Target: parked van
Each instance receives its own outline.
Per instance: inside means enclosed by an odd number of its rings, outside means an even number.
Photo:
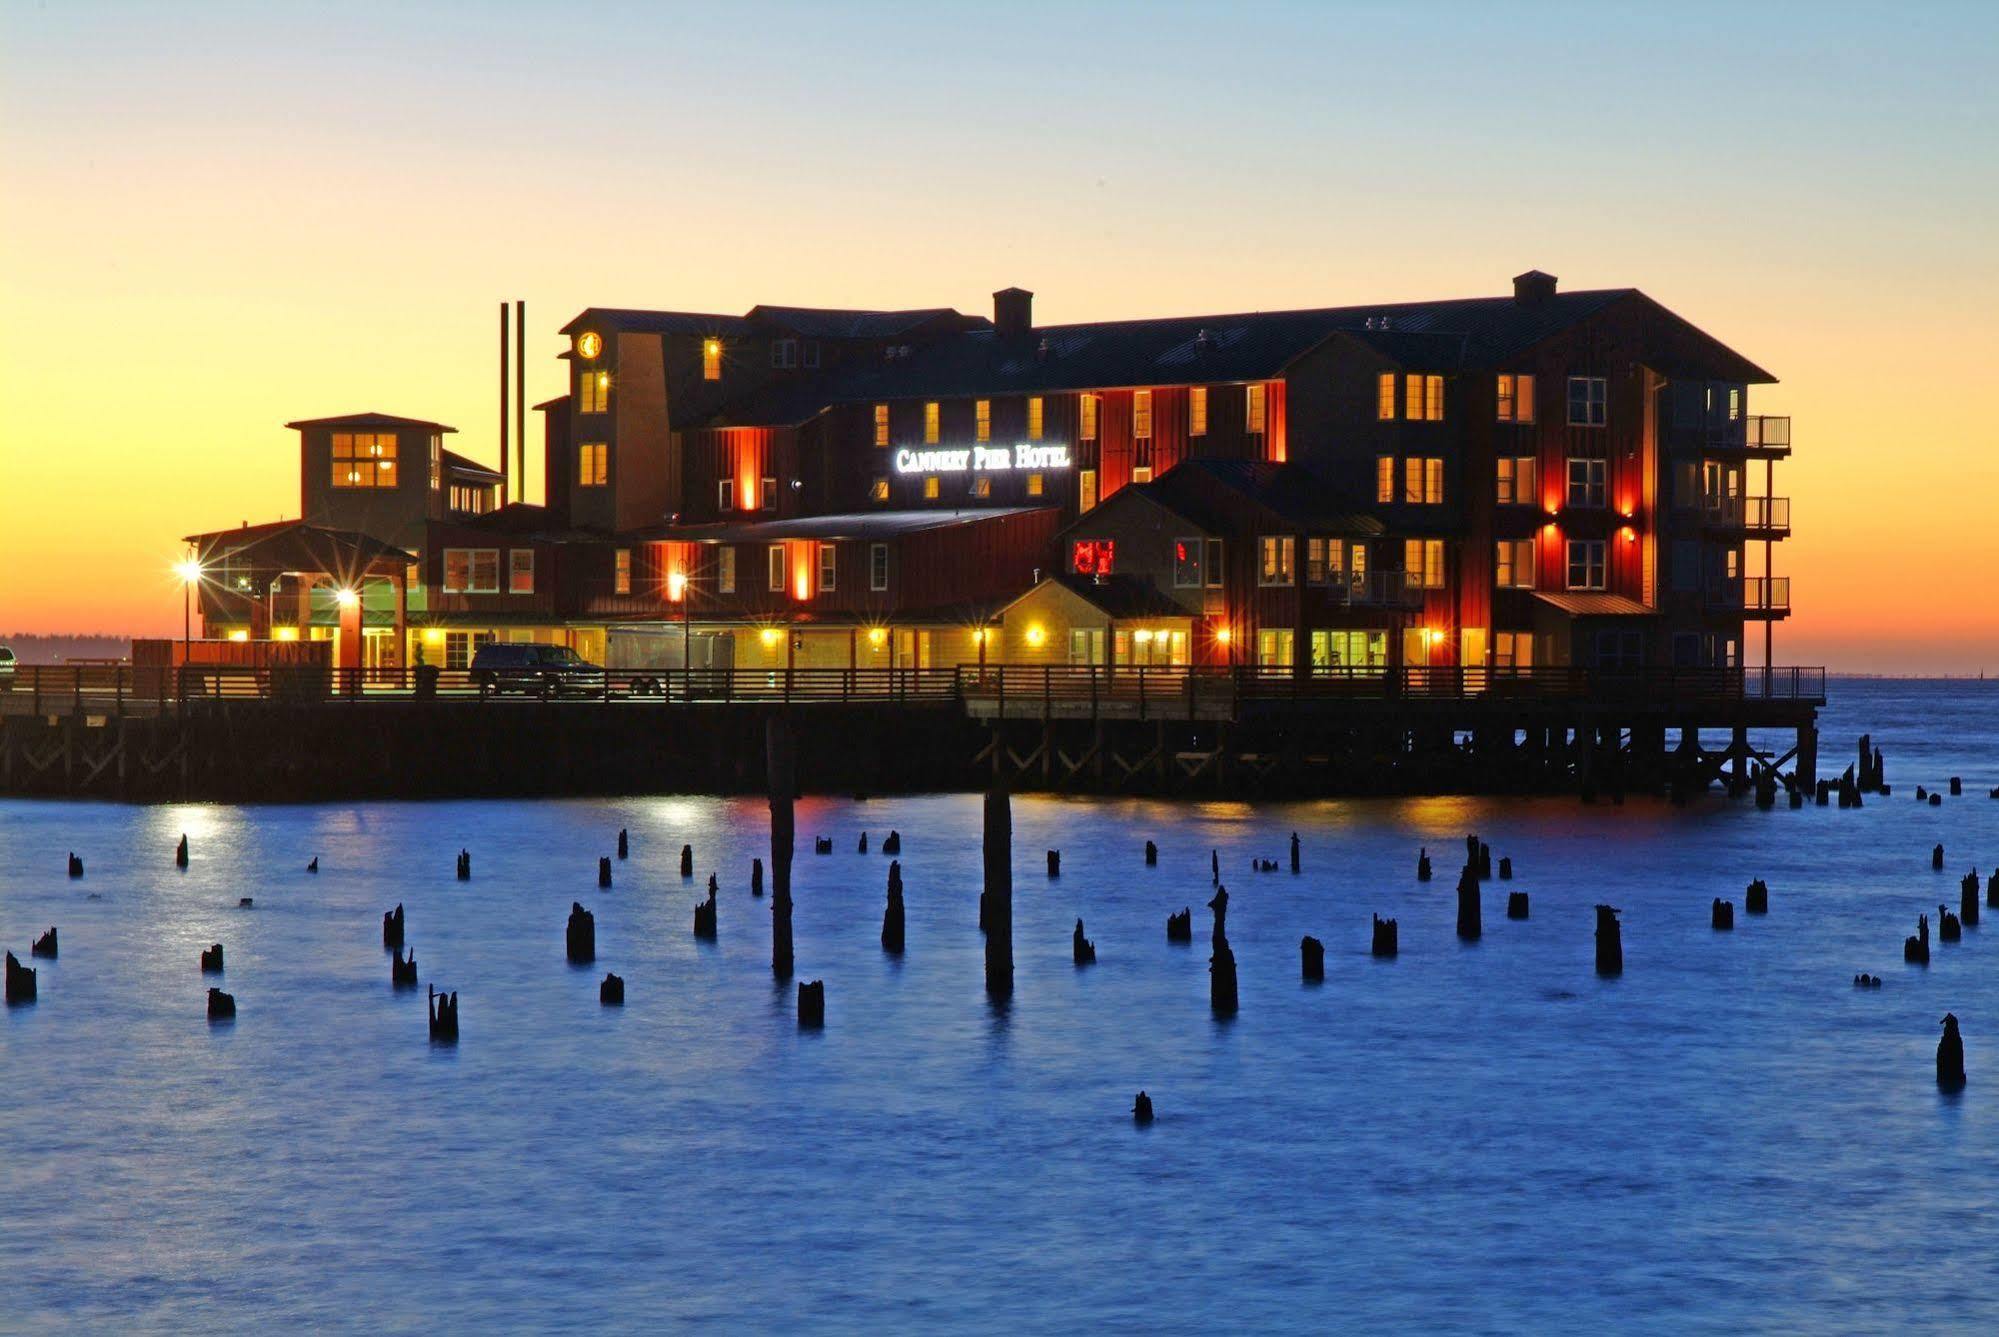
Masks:
[[[549,699],[565,693],[596,695],[604,689],[604,669],[581,658],[570,647],[530,643],[489,643],[478,647],[470,667],[470,677],[482,693],[522,692]]]

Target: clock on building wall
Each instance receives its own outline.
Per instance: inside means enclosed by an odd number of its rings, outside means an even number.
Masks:
[[[583,332],[577,336],[575,347],[578,355],[587,360],[595,359],[601,353],[602,347],[601,336],[595,332]]]

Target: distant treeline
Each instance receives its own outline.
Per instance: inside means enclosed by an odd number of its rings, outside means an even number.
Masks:
[[[103,634],[69,635],[14,634],[0,633],[0,645],[11,649],[21,664],[55,665],[77,659],[123,659],[129,657],[131,637]]]

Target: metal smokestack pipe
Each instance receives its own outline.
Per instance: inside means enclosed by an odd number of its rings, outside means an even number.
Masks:
[[[509,454],[508,420],[509,378],[509,304],[503,300],[499,305],[500,381],[499,412],[499,460],[502,476],[501,505],[505,504],[508,498],[510,485],[508,476]]]
[[[515,307],[516,352],[514,369],[515,381],[515,425],[517,472],[516,484],[519,502],[526,502],[525,314],[525,300],[516,300]]]

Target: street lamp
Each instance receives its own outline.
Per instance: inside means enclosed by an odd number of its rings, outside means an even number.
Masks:
[[[201,580],[204,568],[197,559],[187,558],[175,564],[173,570],[183,585],[183,606],[184,616],[183,639],[183,665],[187,660],[191,638],[191,591]]]

